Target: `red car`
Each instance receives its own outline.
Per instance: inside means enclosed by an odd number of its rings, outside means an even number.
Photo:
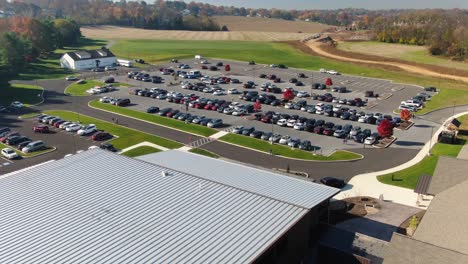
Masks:
[[[4,136],[0,138],[0,142],[5,143],[8,137],[15,136],[19,136],[21,135],[17,132],[11,132],[9,133]]]
[[[91,136],[92,140],[96,141],[100,141],[112,138],[113,137],[110,133],[104,132],[97,132],[99,133],[95,133],[92,137]]]
[[[199,67],[202,68],[200,69],[206,70],[209,68],[205,65],[203,65]]]
[[[322,134],[324,129],[322,128],[324,127],[318,126],[314,128],[313,132],[317,134]]]
[[[33,131],[37,133],[48,133],[49,131],[49,127],[45,125],[38,125],[33,127]]]
[[[210,110],[215,111],[217,110],[218,106],[214,105],[213,104],[210,108]]]
[[[211,106],[213,105],[208,104],[206,105],[205,105],[204,109],[207,110],[211,110]]]
[[[334,130],[329,128],[327,128],[323,130],[323,134],[329,136],[333,136]]]

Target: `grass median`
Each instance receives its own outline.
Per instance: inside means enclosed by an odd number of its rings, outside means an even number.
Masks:
[[[139,119],[147,121],[155,124],[164,126],[176,129],[190,133],[198,135],[207,137],[212,135],[218,132],[217,130],[199,125],[188,123],[181,121],[157,115],[145,113],[143,112],[120,107],[114,105],[102,103],[97,100],[90,101],[90,106],[100,109],[120,114],[125,116]]]
[[[75,82],[69,85],[65,90],[65,94],[71,95],[74,96],[87,96],[89,95],[86,91],[97,86],[102,86],[107,85],[104,83],[99,81],[91,80],[85,80],[84,82],[80,83]],[[122,83],[112,83],[113,86],[129,86],[128,84]]]
[[[153,153],[161,152],[162,150],[153,147],[147,146],[141,146],[127,151],[122,153],[121,154],[128,157],[136,157],[145,155]]]
[[[296,149],[292,149],[286,146],[277,144],[273,144],[273,145],[268,142],[253,138],[245,136],[234,134],[229,134],[224,136],[219,139],[221,141],[257,150],[269,154],[271,150],[274,155],[290,158],[301,159],[305,160],[328,161],[343,161],[354,160],[362,158],[362,155],[346,151],[335,151],[332,155],[328,156],[315,155],[310,152]]]
[[[420,162],[408,168],[394,173],[383,175],[377,177],[380,182],[387,184],[411,189],[415,188],[418,180],[421,175],[426,175],[433,176],[439,157],[440,156],[445,156],[456,157],[464,145],[462,144],[453,145],[449,144],[437,143],[431,150],[431,156],[427,156]]]
[[[199,148],[192,148],[194,149],[190,149],[189,152],[197,154],[202,155],[213,158],[219,158],[219,155],[216,154],[212,152]]]
[[[22,157],[33,157],[44,153],[53,151],[54,148],[52,147],[46,147],[45,149],[38,151],[31,152],[29,153],[25,153],[13,147],[6,144],[0,143],[0,149],[6,148],[10,148],[14,150],[16,153]]]
[[[170,140],[143,132],[133,129],[111,123],[74,112],[57,110],[47,111],[44,113],[51,115],[58,116],[65,120],[69,120],[75,122],[80,122],[83,124],[95,124],[99,130],[104,130],[118,137],[110,141],[118,149],[123,149],[137,144],[143,142],[147,141],[160,146],[172,149],[178,148],[183,146],[183,144]]]

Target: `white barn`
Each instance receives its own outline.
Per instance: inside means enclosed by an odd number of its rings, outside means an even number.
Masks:
[[[61,57],[60,62],[62,68],[66,68],[78,70],[83,70],[95,68],[99,67],[112,66],[117,64],[117,60],[114,54],[108,49],[104,48],[98,50],[79,51],[69,52],[66,53]]]

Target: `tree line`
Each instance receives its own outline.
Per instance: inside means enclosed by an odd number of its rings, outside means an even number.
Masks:
[[[216,31],[222,30],[222,27],[217,24],[207,13],[190,11],[190,5],[182,1],[168,1],[158,0],[151,4],[144,1],[128,1],[88,0],[24,0],[20,2],[15,2],[5,4],[17,14],[34,17],[70,18],[81,25],[114,25],[134,27],[149,29],[172,30]],[[6,0],[0,0],[0,8],[2,7],[1,2]]]
[[[79,41],[81,34],[78,24],[74,21],[67,19],[57,19],[51,20],[47,19],[41,20],[30,17],[23,17],[16,16],[8,18],[0,19],[0,75],[13,75],[18,73],[26,67],[28,63],[32,62],[41,56],[46,56],[51,52],[58,48],[74,45]]]
[[[402,14],[386,17],[377,17],[372,24],[372,28],[376,35],[376,40],[384,42],[427,46],[431,54],[438,55],[452,56],[454,59],[463,60],[468,56],[468,11],[460,10],[418,10]]]

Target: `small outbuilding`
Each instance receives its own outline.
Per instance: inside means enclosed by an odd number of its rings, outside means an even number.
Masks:
[[[110,66],[114,66],[117,64],[117,60],[114,54],[107,48],[104,47],[98,50],[86,50],[70,52],[65,53],[60,59],[60,63],[62,68],[67,68],[77,70],[85,70],[94,68]]]

